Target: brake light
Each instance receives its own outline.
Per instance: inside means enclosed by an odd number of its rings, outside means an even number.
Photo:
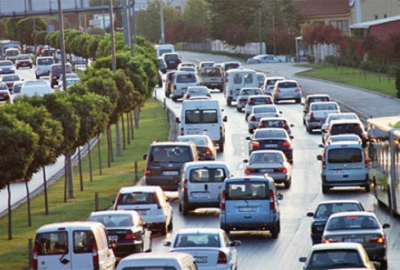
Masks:
[[[246,169],[245,172],[245,174],[249,174],[254,172],[256,170],[252,169]]]
[[[253,147],[260,147],[260,143],[257,141],[253,141],[252,144]]]
[[[364,158],[365,168],[368,168],[369,164],[369,159],[366,151],[364,151]]]
[[[287,173],[287,169],[285,168],[279,168],[278,167],[277,172]]]
[[[261,127],[265,126],[264,125],[263,121],[262,123],[261,121],[258,126]]]
[[[284,125],[285,129],[289,129],[289,126],[287,122],[284,122]]]
[[[35,242],[32,253],[33,253],[32,256],[32,264],[33,270],[37,270],[38,268],[38,253],[37,255],[38,251],[38,244]]]
[[[250,99],[248,100],[248,104],[251,104],[251,106],[253,101],[254,100]]]
[[[284,141],[282,144],[282,146],[287,147],[291,146],[290,145],[290,144],[288,141]]]
[[[131,231],[127,231],[126,235],[125,236],[124,240],[129,241],[138,240],[137,237],[138,236]]]
[[[282,91],[279,90],[281,89],[276,89],[275,93],[276,91],[277,93]]]
[[[95,240],[92,240],[92,253],[93,269],[94,269],[98,270],[99,268],[99,260],[98,249],[97,244]]]
[[[220,136],[223,137],[223,129],[221,125],[220,128]]]
[[[252,121],[256,121],[256,117],[254,116],[249,120]]]
[[[221,211],[224,211],[225,209],[225,190],[221,192],[221,200],[220,207]]]
[[[183,184],[183,192],[187,193],[186,192],[188,191],[187,188],[188,179],[184,179]]]
[[[371,238],[369,242],[372,243],[384,244],[386,241],[387,240],[383,237],[375,237]]]
[[[146,166],[145,172],[145,176],[151,176],[151,169],[147,167]]]
[[[189,99],[190,97],[190,95],[187,95],[186,98]]]
[[[334,238],[328,238],[330,239],[326,239],[322,242],[326,244],[339,242],[338,239]]]
[[[181,128],[181,136],[185,135],[184,134],[184,128]]]
[[[274,210],[275,208],[274,192],[271,190],[269,191],[270,203],[270,210]]]
[[[325,169],[326,163],[325,164],[326,151],[326,147],[323,152],[322,159],[322,168]]]
[[[301,90],[302,89],[298,88],[297,87],[296,92],[301,92]]]
[[[116,201],[115,199],[115,203],[114,210],[117,210],[118,204],[120,200],[121,196],[121,193],[120,192],[117,196]]]
[[[313,111],[310,116],[310,120],[315,120],[315,117]]]
[[[206,155],[211,155],[212,153],[210,149],[205,149],[207,150],[203,153]]]
[[[217,264],[227,264],[227,257],[225,253],[221,251],[220,251],[218,255],[218,259]]]

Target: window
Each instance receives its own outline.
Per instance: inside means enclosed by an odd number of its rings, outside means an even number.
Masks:
[[[242,82],[242,74],[235,74],[233,80],[234,84],[241,84]]]
[[[190,179],[189,177],[190,182],[198,183],[211,182],[222,182],[224,181],[226,177],[225,170],[222,168],[198,168],[196,169],[192,169],[190,172]]]
[[[130,215],[112,214],[114,215],[97,215],[89,217],[88,221],[94,221],[102,223],[106,228],[112,227],[116,227],[133,226],[133,223],[132,216]],[[126,203],[127,197],[128,196],[124,197]]]
[[[121,270],[176,270],[176,268],[175,267],[163,266],[150,266],[148,267],[125,267]]]
[[[331,163],[355,163],[362,162],[363,158],[362,157],[362,152],[360,149],[356,148],[339,148],[337,149],[333,149],[329,150],[328,155],[328,162]]]
[[[42,233],[38,234],[35,240],[38,246],[38,255],[51,255],[64,254],[68,253],[68,235],[66,231],[55,231],[57,232]]]
[[[218,123],[218,117],[217,110],[209,109],[211,110],[189,110],[185,111],[185,123],[188,124],[210,123]]]
[[[343,32],[349,32],[349,24],[348,20],[336,20],[334,21],[330,21],[330,24],[336,28],[337,28]]]
[[[196,82],[196,76],[194,74],[188,73],[190,74],[182,74],[177,76],[176,81],[178,83],[187,83]]]
[[[118,205],[141,204],[156,204],[158,203],[158,199],[156,193],[152,192],[143,192],[137,191],[139,192],[135,192],[122,194],[118,202]],[[112,221],[109,217],[108,221],[112,222]]]
[[[266,138],[286,138],[286,134],[285,131],[281,130],[273,129],[275,130],[257,130],[254,137],[255,139]]]
[[[249,84],[253,83],[254,77],[253,79],[253,74],[246,74],[244,77],[244,82],[245,84]]]
[[[250,200],[269,199],[269,190],[267,184],[263,182],[243,182],[239,183],[229,183],[227,189],[226,199],[229,200]]]
[[[176,238],[174,245],[174,247],[220,247],[220,239],[218,234],[211,234],[213,233],[205,234],[199,234],[195,233],[197,234],[179,234]]]
[[[309,266],[313,268],[320,269],[325,269],[326,267],[330,268],[331,267],[335,267],[337,262],[345,262],[354,267],[362,267],[363,265],[359,254],[357,250],[330,250],[328,251],[315,251],[312,255],[309,261]]]
[[[74,253],[91,253],[92,251],[92,241],[94,241],[95,240],[91,231],[90,231],[84,230],[86,231],[74,231],[73,234],[73,241],[74,239],[73,245]]]

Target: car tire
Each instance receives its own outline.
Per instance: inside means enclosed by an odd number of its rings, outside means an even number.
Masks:
[[[36,74],[36,79],[39,79],[41,77],[37,75]]]
[[[221,152],[221,154],[224,150],[224,141],[220,141],[219,144],[219,152]]]
[[[382,269],[386,270],[388,268],[388,264],[386,259],[385,259],[381,261],[380,262],[380,268],[378,269]]]
[[[148,252],[152,252],[152,238],[150,238],[149,249],[145,251]]]
[[[370,191],[370,184],[368,184],[364,186],[366,194],[367,193],[371,192]]]
[[[291,178],[289,179],[288,180],[284,182],[284,185],[285,189],[289,189],[291,185]]]
[[[220,88],[219,91],[222,92],[223,92],[223,88]]]
[[[189,212],[189,210],[188,205],[187,207],[185,203],[183,203],[182,206],[182,212],[183,216],[187,216]]]
[[[163,223],[161,229],[161,235],[165,236],[167,233],[167,227],[166,223]]]
[[[275,225],[271,230],[270,233],[271,233],[271,237],[274,239],[277,239],[280,231],[280,222],[278,219],[278,221]]]
[[[254,130],[252,129],[248,129],[249,133],[252,134],[254,133]]]
[[[238,107],[236,107],[237,111],[240,112],[241,112],[241,109]]]
[[[322,186],[322,193],[325,194],[329,192],[329,188],[324,186]]]
[[[312,129],[310,127],[306,126],[306,128],[307,132],[311,134],[312,133]]]
[[[32,65],[30,65],[29,68],[32,68]]]
[[[225,231],[225,232],[229,237],[230,230],[227,228],[220,228]]]
[[[172,97],[172,100],[175,102],[177,102],[177,98],[175,97],[176,96]]]
[[[298,104],[301,103],[301,99],[296,99],[296,103]]]
[[[226,102],[227,102],[227,106],[231,106],[231,100],[227,99]]]
[[[167,229],[169,230],[167,231],[171,231],[169,232],[173,231],[173,220],[171,217],[170,224],[169,222]]]
[[[19,67],[17,66],[14,67],[18,70]]]

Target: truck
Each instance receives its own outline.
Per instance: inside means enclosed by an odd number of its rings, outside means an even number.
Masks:
[[[5,51],[10,48],[15,48],[20,50],[20,43],[19,41],[5,40],[0,40],[0,59],[4,60],[5,58]]]
[[[199,71],[200,85],[205,86],[208,88],[213,89],[217,89],[221,92],[223,91],[224,81],[223,83],[223,78],[221,74],[220,69],[217,67],[207,67],[200,70]]]

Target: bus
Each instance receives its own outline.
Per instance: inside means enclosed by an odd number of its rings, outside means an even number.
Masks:
[[[5,59],[5,53],[6,49],[13,48],[19,49],[20,51],[20,43],[19,41],[5,40],[0,40],[0,59]]]
[[[373,118],[367,120],[369,141],[367,148],[370,159],[370,179],[374,185],[374,195],[378,202],[379,206],[388,208],[392,215],[400,215],[400,115],[387,117]]]

